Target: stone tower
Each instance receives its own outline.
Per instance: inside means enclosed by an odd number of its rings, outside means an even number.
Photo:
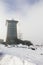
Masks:
[[[6,42],[13,43],[15,42],[15,39],[17,39],[17,25],[18,21],[12,20],[6,20],[7,24],[7,35]]]

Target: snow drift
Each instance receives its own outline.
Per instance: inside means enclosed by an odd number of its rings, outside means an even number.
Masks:
[[[21,45],[19,45],[18,47],[13,47],[11,46],[11,47],[8,46],[8,47],[6,47],[3,45],[0,44],[0,52],[1,54],[0,54],[0,59],[2,59],[2,60],[0,60],[0,65],[7,65],[8,62],[9,62],[9,64],[8,65],[10,64],[11,65],[10,63],[12,63],[12,65],[19,65],[19,64],[21,65],[20,63],[22,63],[22,65],[23,65],[24,62],[24,65],[29,65],[29,64],[31,65],[31,64],[33,65],[36,64],[36,65],[43,65],[43,46],[40,46],[40,47],[39,46],[29,47],[28,49],[27,47],[24,46],[24,47],[23,46],[21,47]],[[9,56],[11,56],[12,58],[10,58],[10,60],[8,60]],[[34,48],[35,47],[35,50],[32,50],[31,48]],[[13,59],[15,59],[13,63]],[[19,61],[19,59],[21,60]],[[17,64],[15,64],[16,62]],[[38,48],[36,49],[36,48]],[[18,59],[16,60],[16,59]],[[30,63],[32,63],[30,64]],[[6,55],[7,54],[7,55]],[[5,59],[4,59],[5,58]],[[18,63],[17,62],[18,62]],[[14,64],[13,64],[14,63]],[[19,63],[19,64],[18,64]]]
[[[35,64],[22,59],[21,59],[18,57],[10,55],[5,55],[0,62],[0,65],[35,65]]]

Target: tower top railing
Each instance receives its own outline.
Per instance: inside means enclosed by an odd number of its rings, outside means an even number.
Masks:
[[[13,22],[18,23],[18,21],[14,20],[6,20],[6,22]]]

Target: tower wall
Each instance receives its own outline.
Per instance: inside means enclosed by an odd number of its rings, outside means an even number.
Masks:
[[[7,37],[6,42],[10,42],[13,43],[17,37],[17,22],[19,21],[11,20],[7,20]]]

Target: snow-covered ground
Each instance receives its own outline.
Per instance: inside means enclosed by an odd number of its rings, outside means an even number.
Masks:
[[[0,54],[0,59],[1,57],[0,61],[0,65],[43,65],[43,47],[36,47],[36,46],[34,47],[38,49],[35,50],[32,50],[31,48],[32,46],[28,48],[29,47],[25,46],[24,47],[20,45],[18,46],[20,47],[5,47],[4,45],[0,45],[0,52],[4,53],[2,55],[2,57]]]
[[[36,65],[33,63],[29,62],[25,60],[23,60],[18,57],[10,55],[5,55],[2,60],[1,59],[0,65]]]

